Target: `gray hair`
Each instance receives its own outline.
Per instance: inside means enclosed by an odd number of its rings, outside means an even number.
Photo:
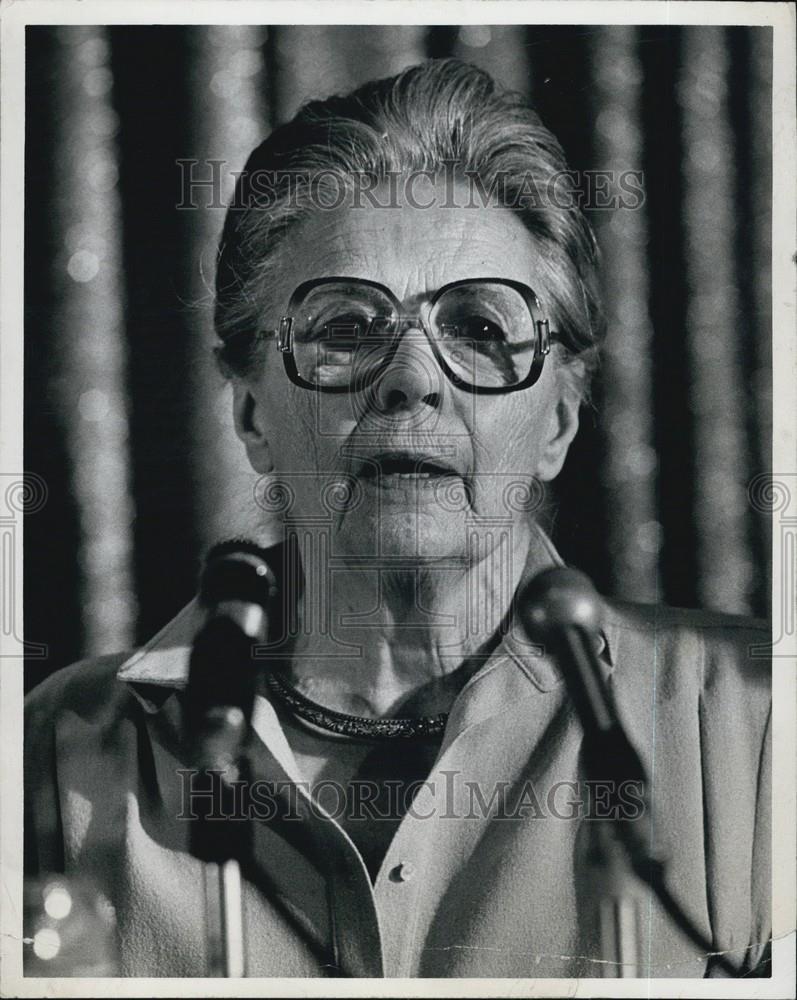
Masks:
[[[558,141],[520,95],[500,89],[486,72],[452,58],[423,62],[392,77],[367,83],[351,93],[305,104],[291,121],[279,127],[253,151],[237,181],[234,197],[228,210],[217,258],[215,326],[222,345],[217,352],[222,368],[233,374],[245,375],[256,361],[256,332],[260,329],[263,297],[283,239],[295,224],[319,209],[320,189],[352,190],[353,178],[379,180],[420,170],[439,176],[453,169],[457,177],[479,182],[481,192],[499,192],[501,201],[517,215],[535,239],[546,280],[546,312],[552,316],[564,359],[579,358],[584,373],[593,370],[604,328],[597,283],[597,245],[589,223],[580,209],[577,190]]]

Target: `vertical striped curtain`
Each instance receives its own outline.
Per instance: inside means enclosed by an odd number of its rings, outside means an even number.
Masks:
[[[212,364],[213,256],[235,172],[258,141],[309,98],[340,92],[428,57],[455,56],[487,69],[500,82],[525,94],[559,138],[587,190],[607,171],[610,195],[622,195],[619,172],[638,173],[644,197],[630,210],[586,204],[601,245],[609,333],[593,399],[560,480],[551,530],[565,557],[591,574],[603,591],[616,597],[767,614],[769,524],[748,500],[748,483],[770,467],[771,411],[770,209],[771,159],[771,30],[764,28],[674,28],[469,25],[462,27],[195,26],[35,27],[27,30],[25,433],[26,468],[47,481],[49,504],[26,524],[25,635],[51,649],[47,664],[32,664],[29,684],[72,659],[129,646],[153,633],[191,596],[203,551],[218,538],[253,531],[255,478],[232,431],[229,393]],[[195,208],[185,204],[185,178],[200,182]]]

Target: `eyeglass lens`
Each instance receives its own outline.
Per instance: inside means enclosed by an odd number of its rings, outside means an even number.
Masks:
[[[314,286],[295,310],[294,356],[299,375],[316,386],[352,386],[367,384],[392,356],[397,334],[406,320],[398,312],[394,301],[380,289],[354,282],[331,282]],[[534,360],[536,340],[534,320],[521,292],[499,282],[481,282],[454,286],[441,294],[424,320],[432,339],[446,366],[463,381],[477,387],[503,387],[521,382],[527,377]]]

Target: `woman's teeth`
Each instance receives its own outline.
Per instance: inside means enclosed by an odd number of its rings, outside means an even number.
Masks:
[[[411,472],[407,473],[403,472],[385,472],[381,474],[386,478],[392,478],[413,479],[417,478],[428,479],[431,477],[431,473],[425,472]]]

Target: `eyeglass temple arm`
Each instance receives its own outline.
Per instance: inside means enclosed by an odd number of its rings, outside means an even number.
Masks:
[[[538,353],[543,356],[547,356],[550,352],[551,336],[550,325],[548,319],[536,320],[536,324],[538,335]]]
[[[277,342],[278,350],[283,353],[287,353],[292,350],[293,342],[293,331],[294,321],[292,317],[288,316],[283,316],[280,320],[279,327],[277,331]]]

